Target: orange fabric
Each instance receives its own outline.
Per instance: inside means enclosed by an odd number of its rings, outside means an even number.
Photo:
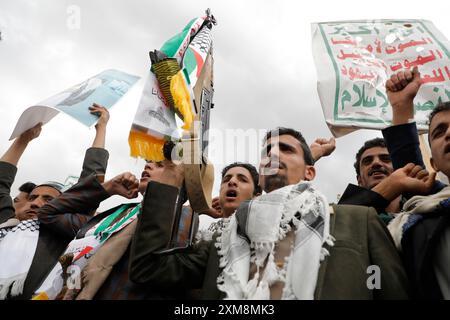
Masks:
[[[151,136],[145,133],[133,130],[131,130],[129,136],[128,140],[130,147],[130,155],[133,157],[140,157],[150,161],[160,161],[164,160],[163,148],[165,141],[164,139],[158,139]]]

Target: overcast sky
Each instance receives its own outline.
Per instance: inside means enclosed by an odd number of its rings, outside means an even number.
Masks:
[[[266,1],[229,0],[225,1],[143,0],[120,1],[116,0],[65,1],[47,0],[0,0],[0,28],[3,38],[0,44],[0,153],[5,152],[11,143],[8,139],[20,115],[26,108],[92,76],[106,69],[113,68],[140,76],[140,80],[119,103],[110,110],[111,117],[108,127],[106,147],[110,153],[107,179],[127,170],[139,175],[145,162],[129,157],[128,133],[136,111],[150,64],[148,51],[160,48],[165,41],[178,32],[193,18],[203,15],[206,8],[210,7],[219,24],[213,29],[215,68],[215,107],[211,114],[211,127],[223,133],[232,129],[267,129],[279,126],[292,127],[302,131],[309,143],[317,137],[330,137],[331,133],[325,123],[316,88],[317,79],[311,49],[311,23],[315,22],[358,19],[430,19],[446,37],[450,37],[450,23],[448,9],[443,1]],[[43,127],[41,136],[30,144],[19,164],[19,169],[13,188],[13,195],[21,183],[30,180],[38,183],[47,180],[64,181],[68,175],[79,175],[85,150],[92,142],[95,133],[64,114],[60,114]],[[365,140],[381,135],[379,131],[360,130],[338,139],[335,153],[317,163],[316,185],[332,203],[338,194],[342,193],[348,183],[356,181],[353,165],[355,154]],[[215,195],[218,191],[220,169],[231,161],[250,161],[257,165],[256,156],[249,158],[249,152],[235,152],[228,146],[214,145],[224,152],[215,151],[212,157],[216,170]],[[73,6],[80,11],[80,28],[73,28]],[[110,199],[102,204],[101,209],[107,208],[122,199]]]

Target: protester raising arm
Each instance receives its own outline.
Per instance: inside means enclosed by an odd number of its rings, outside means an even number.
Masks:
[[[99,119],[96,124],[95,127],[96,131],[96,135],[93,142],[92,147],[97,148],[105,148],[106,133],[106,129],[110,116],[108,109],[102,106],[95,103],[94,102],[93,106],[89,107],[90,113],[95,115],[99,117]]]
[[[37,125],[21,134],[18,138],[14,140],[14,141],[10,147],[6,152],[0,159],[0,161],[10,163],[16,167],[23,153],[31,141],[39,136],[42,128],[42,123],[38,123]]]
[[[397,125],[409,123],[409,122],[414,120],[414,106],[413,101],[417,94],[421,86],[420,73],[416,66],[412,71],[408,70],[398,72],[392,75],[390,79],[386,83],[386,90],[389,101],[393,109],[393,119],[392,121],[393,125]]]
[[[383,130],[382,131],[392,162],[394,169],[402,168],[409,163],[413,163],[425,167],[420,149],[417,128],[414,119],[414,105],[413,101],[417,94],[421,86],[420,72],[416,66],[412,71],[407,70],[396,73],[386,82],[386,90],[393,112],[393,125]],[[442,189],[445,185],[436,180],[430,193],[435,193]],[[406,197],[408,198],[414,194],[407,194]]]
[[[92,209],[98,207],[100,202],[114,195],[119,195],[131,199],[137,197],[138,191],[138,181],[134,175],[128,172],[125,172],[102,184],[98,180],[94,175],[82,180],[61,195],[40,208],[38,212],[38,217],[41,223],[55,232],[70,239],[76,236],[77,232],[86,221],[90,218],[89,213]]]
[[[329,156],[335,150],[336,146],[336,142],[334,136],[329,139],[322,138],[318,138],[310,145],[310,149],[314,160],[316,162],[321,158],[327,156]]]
[[[26,131],[16,138],[4,155],[0,159],[0,224],[15,216],[15,212],[10,194],[11,185],[13,184],[17,170],[17,165],[23,153],[27,147],[30,141],[36,138],[40,135],[42,124],[40,123],[34,127]]]
[[[105,149],[106,131],[107,124],[110,118],[109,111],[105,108],[99,105],[94,103],[89,109],[92,114],[96,115],[100,118],[95,126],[96,133],[94,140],[91,147],[87,149],[83,163],[82,172],[81,172],[79,180],[83,179],[92,174],[95,173],[102,183],[106,172],[109,155],[108,151]]]

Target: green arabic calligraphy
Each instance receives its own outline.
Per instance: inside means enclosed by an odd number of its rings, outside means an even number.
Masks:
[[[435,107],[443,102],[442,96],[438,96],[438,98],[435,102],[431,100],[429,100],[422,104],[420,103],[414,104],[415,110],[418,111],[428,111],[434,109]],[[444,89],[445,94],[447,97],[447,99],[445,100],[449,101],[450,99],[450,91],[446,89]],[[432,90],[435,92],[438,92],[440,88],[436,87]]]
[[[376,92],[376,96],[370,97],[366,94],[366,90],[365,85],[362,85],[362,90],[358,85],[354,84],[352,88],[357,97],[357,101],[351,105],[354,107],[363,107],[372,108],[377,106],[382,109],[382,113],[387,113],[386,109],[388,106],[388,99],[384,93],[377,89]],[[352,94],[348,90],[344,90],[342,94],[341,101],[341,109],[344,110],[346,101],[347,102],[351,103],[352,99]],[[382,99],[377,100],[377,96]]]

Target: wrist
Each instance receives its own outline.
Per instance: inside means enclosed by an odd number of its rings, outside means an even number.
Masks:
[[[15,140],[14,144],[19,147],[26,147],[30,141],[31,140],[26,139],[21,136],[20,136]]]
[[[413,119],[414,119],[414,106],[412,102],[412,101],[407,103],[397,104],[392,105],[393,113],[393,117],[392,121],[393,125],[396,125],[408,123]]]
[[[316,161],[320,159],[323,155],[320,151],[316,149],[312,149],[311,152],[312,157],[314,161]]]
[[[101,184],[104,189],[108,194],[108,195],[112,196],[113,194],[112,188],[112,184],[111,180],[109,180]]]
[[[101,131],[106,131],[106,124],[101,124],[97,123],[95,126],[96,130],[98,131],[103,130]]]
[[[390,202],[396,198],[401,194],[401,185],[394,178],[390,177],[388,177],[379,183],[379,184],[372,188],[373,189],[371,190],[376,192],[388,201]]]

